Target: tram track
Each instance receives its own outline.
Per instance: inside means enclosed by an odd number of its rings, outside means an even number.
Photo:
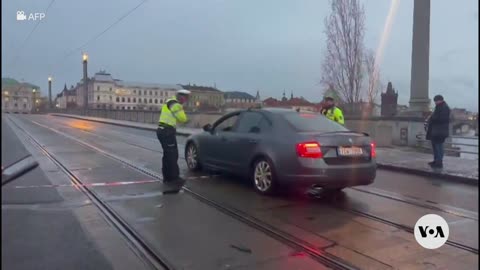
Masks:
[[[400,202],[411,205],[450,214],[459,217],[478,221],[478,217],[473,216],[469,213],[463,213],[456,209],[453,210],[442,205],[434,206],[417,200],[402,198],[403,196],[396,194],[388,194],[383,192],[367,190],[360,187],[352,187],[350,189],[367,194],[384,198],[391,200]],[[134,169],[138,170],[149,176],[157,179],[161,179],[161,176],[154,172],[137,165],[132,165],[132,162],[105,151],[97,147],[72,136],[62,132],[35,122],[36,121],[29,121],[35,124],[51,130],[74,140],[104,154],[129,166],[134,166]],[[355,209],[351,207],[347,207],[335,205],[329,205],[332,207],[359,216],[382,223],[413,234],[414,228],[367,212]],[[211,202],[214,208],[223,207],[223,203],[216,202],[205,197],[188,188],[184,187],[184,190],[198,199],[208,204]],[[455,241],[448,240],[446,244],[451,246],[474,254],[478,254],[478,248],[471,247]],[[236,217],[238,219],[248,214],[238,209],[230,208],[231,211],[229,211],[218,209],[230,215],[235,215],[235,213],[243,213]],[[125,141],[126,140],[120,140],[124,143],[136,147],[155,152],[163,152],[161,151],[155,150]],[[90,134],[103,137],[102,135],[99,135],[89,131]],[[251,215],[250,217],[256,220]],[[245,223],[247,220],[241,222]]]
[[[186,187],[182,187],[183,191],[199,201],[251,227],[292,248],[298,252],[306,254],[316,261],[324,265],[333,269],[358,269],[358,268],[343,260],[320,249],[313,244],[265,222],[239,209],[224,204],[211,199]],[[84,185],[72,172],[37,140],[27,131],[18,124],[12,119],[8,118],[10,122],[20,130],[50,159],[56,164],[74,181],[79,185],[81,189],[113,224],[122,234],[141,253],[143,258],[152,265],[156,269],[175,269],[165,258],[150,248],[146,242],[105,202],[92,190]],[[162,176],[142,166],[135,164],[131,161],[110,153],[91,144],[65,133],[39,123],[35,121],[27,120],[27,121],[70,139],[106,157],[116,161],[128,167],[133,170],[163,182]]]

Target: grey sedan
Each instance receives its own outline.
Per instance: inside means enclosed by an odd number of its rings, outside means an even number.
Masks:
[[[208,124],[203,127],[204,132],[190,136],[187,140],[185,151],[185,157],[189,170],[207,169],[217,171],[223,171],[240,175],[252,181],[256,191],[263,194],[270,194],[282,188],[319,186],[332,191],[338,191],[348,186],[365,185],[371,184],[376,177],[375,144],[367,134],[350,131],[341,125],[329,120],[322,115],[310,113],[303,113],[287,109],[265,109],[255,109],[241,110],[224,115],[212,125]]]

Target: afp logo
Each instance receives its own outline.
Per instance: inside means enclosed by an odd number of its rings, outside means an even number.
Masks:
[[[447,222],[441,216],[433,214],[427,214],[419,219],[415,225],[414,230],[414,235],[417,242],[423,247],[427,249],[435,249],[439,248],[444,245],[447,241],[449,236],[449,227]]]

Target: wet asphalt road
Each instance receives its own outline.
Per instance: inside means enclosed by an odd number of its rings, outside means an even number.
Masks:
[[[224,176],[204,178],[194,178],[186,184],[191,188],[216,200],[235,207],[312,242],[330,253],[347,260],[363,269],[388,269],[392,267],[409,268],[423,266],[430,263],[436,266],[455,265],[456,269],[468,269],[478,265],[478,256],[447,246],[434,251],[424,250],[415,243],[412,235],[382,223],[358,216],[341,208],[367,212],[400,224],[412,226],[420,216],[429,213],[441,214],[450,224],[451,239],[466,245],[478,248],[478,190],[470,187],[438,180],[379,170],[376,181],[373,185],[359,189],[347,189],[341,198],[310,200],[300,194],[274,198],[258,196],[250,187],[240,179]],[[223,217],[214,211],[183,194],[176,197],[159,196],[159,184],[144,184],[137,186],[98,188],[98,192],[122,214],[130,220],[157,249],[169,253],[171,258],[186,266],[201,262],[216,269],[222,265],[248,265],[257,267],[245,269],[267,269],[274,266],[263,264],[262,268],[257,268],[261,262],[279,263],[283,260],[298,263],[291,255],[291,250],[262,235]],[[62,132],[155,171],[160,172],[161,150],[153,132],[51,116],[13,116],[13,118],[56,154],[86,182],[130,181],[144,177],[105,158],[46,127]],[[388,196],[401,196],[415,202],[445,205],[448,212],[436,211],[397,200],[393,200]],[[231,243],[238,243],[255,251],[243,257],[221,249]],[[201,250],[205,242],[212,242],[211,247],[219,256],[207,261],[201,251],[193,257],[184,255]],[[178,234],[185,235],[189,236],[190,242],[178,241]],[[191,176],[186,170],[183,159],[180,163],[183,174]],[[308,269],[308,260],[303,259],[300,265]],[[211,241],[212,235],[220,236],[220,241]],[[179,137],[179,144],[184,143],[185,138]],[[205,220],[216,220],[215,226]],[[177,224],[194,224],[195,230],[190,226]],[[188,253],[184,245],[191,245]],[[232,231],[239,236],[232,238]]]

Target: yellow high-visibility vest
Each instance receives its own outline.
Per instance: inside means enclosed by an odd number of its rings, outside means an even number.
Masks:
[[[336,122],[342,125],[344,125],[344,120],[343,113],[339,108],[335,106],[336,107],[331,108],[327,110],[327,109],[322,110],[322,114],[326,116],[328,119]]]
[[[183,107],[178,101],[176,98],[177,97],[173,97],[168,99],[162,107],[162,108],[159,119],[159,124],[164,124],[172,127],[176,127],[177,121],[181,123],[184,123],[188,121],[188,119],[184,111]]]

